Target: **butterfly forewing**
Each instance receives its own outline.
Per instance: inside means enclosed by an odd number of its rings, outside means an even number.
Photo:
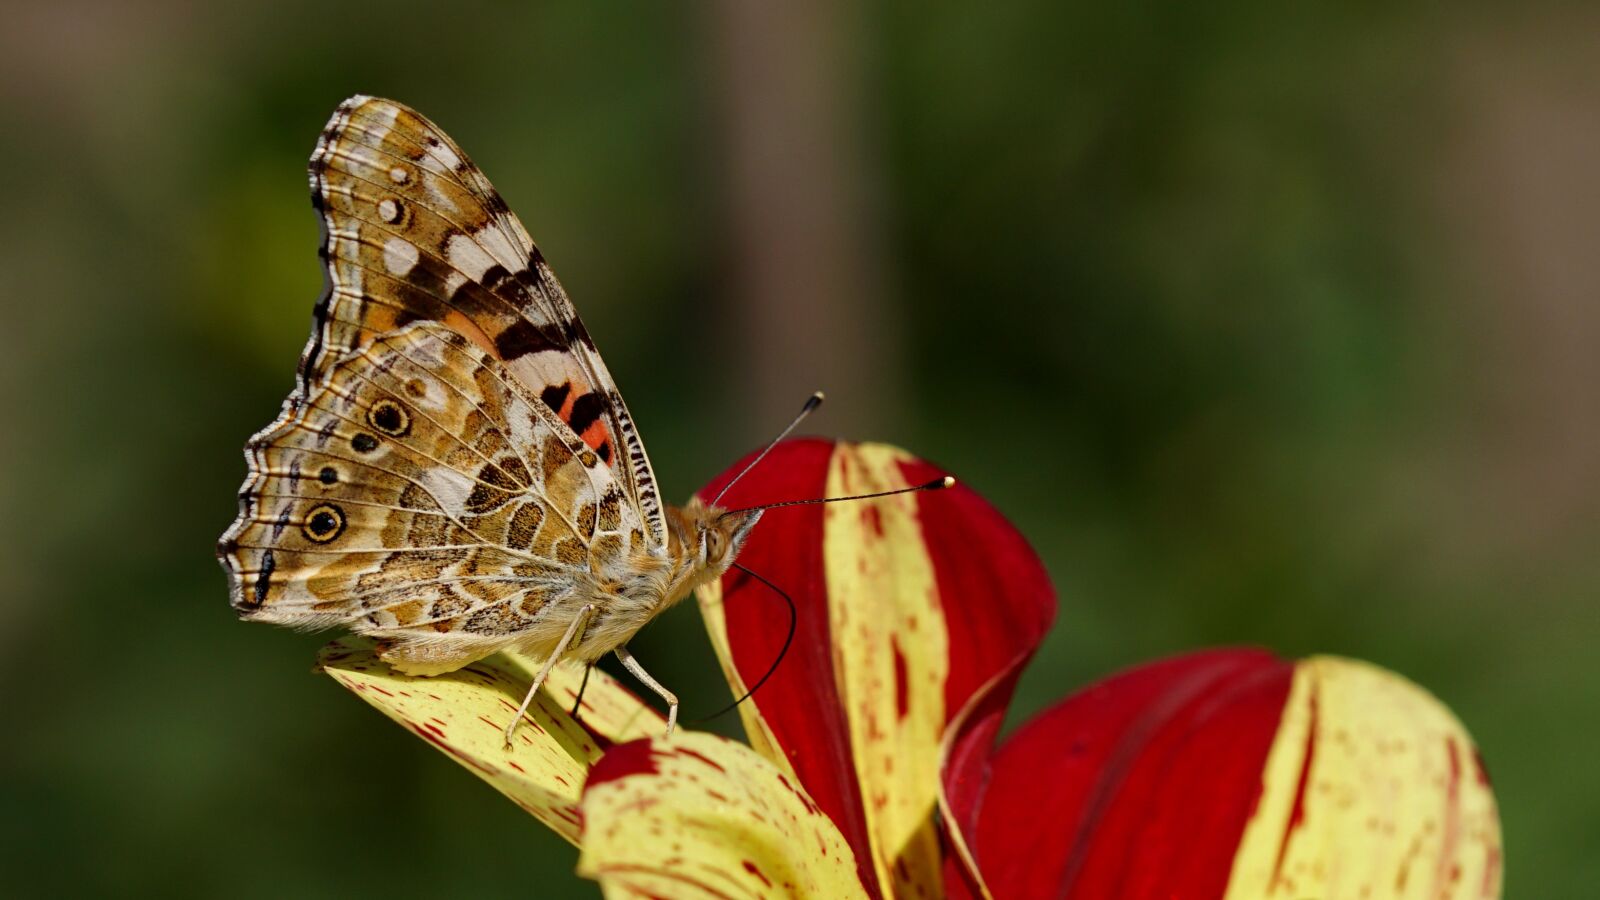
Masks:
[[[455,143],[423,116],[393,101],[357,96],[340,105],[319,141],[310,166],[312,194],[324,221],[328,292],[317,308],[313,334],[302,359],[298,396],[290,399],[285,417],[344,354],[417,319],[437,321],[472,341],[555,415],[565,429],[614,471],[626,504],[638,512],[648,550],[659,555],[665,551],[666,532],[659,495],[648,460],[622,399],[574,308],[527,233],[492,186]]]

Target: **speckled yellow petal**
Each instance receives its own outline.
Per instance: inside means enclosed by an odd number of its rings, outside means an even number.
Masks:
[[[865,504],[831,504],[824,511],[824,556],[840,698],[848,718],[855,763],[880,883],[894,896],[931,896],[942,890],[942,861],[933,813],[938,803],[940,741],[947,719],[944,688],[949,669],[948,636],[935,573],[918,518],[918,497],[902,495]],[[826,496],[874,493],[912,486],[902,468],[916,460],[899,449],[881,444],[838,445],[830,468]]]
[[[1344,898],[1494,898],[1500,896],[1502,849],[1498,817],[1491,787],[1472,740],[1453,714],[1426,691],[1396,674],[1359,661],[1316,656],[1299,664],[1264,771],[1262,796],[1238,848],[1226,897],[1230,900],[1315,897],[1333,900]]]
[[[779,769],[744,745],[705,733],[683,732],[671,739],[640,740],[612,748],[594,768],[582,799],[583,835],[578,874],[599,881],[607,897],[710,898],[865,898],[852,850],[828,816]]]
[[[318,657],[321,668],[332,678],[469,769],[574,844],[581,826],[576,807],[589,770],[603,752],[603,745],[665,730],[660,716],[599,670],[594,671],[584,697],[583,719],[588,731],[567,713],[582,675],[582,666],[565,664],[556,668],[519,729],[510,751],[504,748],[504,732],[537,668],[529,661],[502,654],[446,675],[411,677],[393,671],[375,655],[369,639],[346,637],[327,645]]]

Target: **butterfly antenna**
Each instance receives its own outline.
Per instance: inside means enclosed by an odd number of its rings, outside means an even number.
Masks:
[[[816,391],[808,399],[799,413],[790,424],[781,431],[764,449],[718,492],[711,502],[710,506],[716,506],[724,494],[746,474],[752,470],[779,443],[783,440],[812,412],[824,401],[823,391]]]
[[[946,489],[955,485],[955,477],[947,475],[921,485],[872,493],[838,497],[793,500],[748,507],[727,511],[727,515],[738,513],[792,506],[871,499],[915,492]]]
[[[762,583],[782,597],[788,607],[789,619],[788,629],[781,649],[775,660],[761,678],[736,701],[713,714],[696,720],[696,722],[704,722],[721,716],[733,710],[752,697],[757,690],[761,688],[774,673],[790,648],[797,629],[797,610],[793,601],[788,595],[769,580],[740,564],[735,562],[733,567]]]

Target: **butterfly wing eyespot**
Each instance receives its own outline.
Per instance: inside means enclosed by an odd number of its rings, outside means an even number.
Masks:
[[[321,504],[314,507],[307,513],[302,529],[307,538],[316,544],[326,544],[336,539],[345,530],[346,518],[342,509],[332,504]]]
[[[392,437],[403,437],[410,431],[411,425],[410,415],[394,399],[382,399],[372,405],[368,412],[367,421],[375,429]]]

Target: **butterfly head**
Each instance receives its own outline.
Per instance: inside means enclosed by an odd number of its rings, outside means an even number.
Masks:
[[[681,509],[679,536],[683,550],[697,573],[696,581],[701,582],[720,575],[732,565],[761,516],[762,510],[728,511],[713,505],[706,505],[696,497]]]

